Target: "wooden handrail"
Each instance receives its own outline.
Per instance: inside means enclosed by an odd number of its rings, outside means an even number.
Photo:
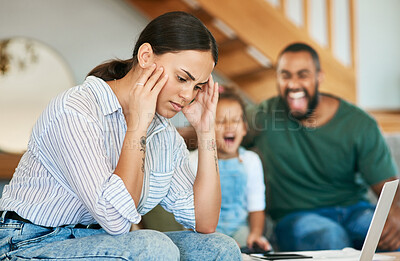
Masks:
[[[271,59],[273,63],[276,63],[276,58],[283,47],[292,42],[299,41],[307,43],[314,47],[320,55],[322,67],[325,71],[326,75],[326,81],[321,85],[321,90],[332,93],[345,98],[356,103],[355,78],[353,69],[345,66],[336,59],[330,51],[320,46],[312,39],[304,28],[299,28],[289,21],[281,12],[277,12],[273,6],[264,0],[248,0],[244,5],[242,0],[197,0],[204,9],[213,16],[222,20],[238,34],[238,38],[242,39],[246,44],[254,46]],[[256,102],[265,98],[263,95],[265,91],[265,84],[253,85],[251,93],[258,93],[254,98]]]
[[[355,13],[356,9],[355,4],[356,6],[355,0],[349,0],[348,3],[349,7],[350,25],[349,24],[350,32],[350,39],[351,61],[351,65],[356,75],[358,66],[357,61],[358,56],[357,47],[357,41],[356,32],[357,34],[356,27],[356,21],[355,17],[356,15]]]
[[[303,25],[305,30],[309,33],[309,19],[310,21],[309,16],[309,1],[307,0],[303,0]]]
[[[332,6],[333,4],[331,0],[326,0],[326,5],[327,29],[327,35],[328,49],[329,49],[331,53],[333,49],[334,51],[334,46],[333,29],[334,25],[333,16],[332,14],[333,10]]]
[[[286,13],[286,0],[280,0],[279,3],[279,8],[283,15],[284,14]]]

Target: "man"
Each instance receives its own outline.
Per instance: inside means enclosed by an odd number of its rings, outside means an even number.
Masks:
[[[341,249],[345,247],[360,248],[367,233],[375,206],[368,202],[367,191],[369,186],[377,196],[386,181],[396,179],[396,169],[387,146],[374,119],[360,109],[340,98],[319,92],[318,88],[323,78],[318,55],[315,50],[306,44],[294,43],[285,48],[279,56],[277,67],[277,79],[279,95],[250,108],[248,116],[249,124],[254,133],[250,138],[262,155],[265,166],[266,180],[268,187],[268,202],[267,207],[272,218],[276,223],[275,230],[276,242],[280,251],[331,249]],[[400,201],[397,194],[378,246],[381,250],[394,250],[400,248]]]

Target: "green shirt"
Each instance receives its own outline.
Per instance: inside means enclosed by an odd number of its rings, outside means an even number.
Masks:
[[[305,210],[329,206],[344,206],[354,204],[363,199],[367,199],[366,194],[368,186],[378,183],[396,175],[396,167],[389,150],[375,120],[359,108],[341,99],[339,107],[335,115],[329,122],[322,126],[314,128],[307,128],[291,118],[282,100],[278,97],[274,97],[249,110],[248,119],[251,130],[257,133],[253,138],[253,143],[262,154],[266,176],[268,209],[273,219],[278,219],[294,211]]]

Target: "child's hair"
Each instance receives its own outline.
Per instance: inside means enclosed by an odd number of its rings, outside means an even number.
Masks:
[[[236,101],[239,103],[243,113],[243,121],[246,122],[245,103],[241,96],[236,89],[236,88],[230,85],[222,85],[224,86],[220,86],[219,93],[219,101],[224,100],[229,100]]]

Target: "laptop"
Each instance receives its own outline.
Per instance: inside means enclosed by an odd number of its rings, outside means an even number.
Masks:
[[[280,253],[276,252],[277,257],[274,258],[273,254],[268,254],[264,255],[260,254],[250,254],[250,258],[244,258],[244,260],[290,260],[294,259],[299,260],[310,260],[315,261],[320,260],[361,261],[384,260],[390,260],[395,258],[393,257],[375,254],[376,249],[392,203],[394,197],[398,186],[399,180],[395,180],[385,183],[377,203],[371,223],[361,251],[350,248],[345,248],[342,250],[331,250],[309,251],[285,252]],[[285,258],[285,254],[289,254]],[[293,254],[293,257],[289,256]]]

